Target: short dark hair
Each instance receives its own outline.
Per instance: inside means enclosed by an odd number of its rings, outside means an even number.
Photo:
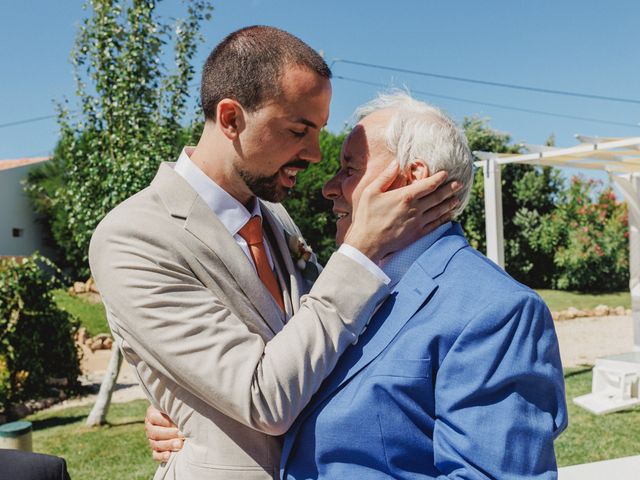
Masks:
[[[331,78],[330,68],[318,53],[297,37],[279,29],[267,26],[249,26],[231,33],[217,45],[207,58],[203,70],[201,88],[201,102],[205,118],[215,121],[217,104],[224,98],[236,99],[248,111],[253,112],[262,106],[265,102],[278,96],[281,92],[281,78],[286,66],[297,66],[306,68],[327,79]]]

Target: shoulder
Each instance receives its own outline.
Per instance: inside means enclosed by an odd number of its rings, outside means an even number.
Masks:
[[[539,295],[529,287],[517,281],[501,268],[472,247],[466,247],[459,250],[452,256],[443,272],[436,280],[438,284],[438,295],[445,300],[447,309],[457,317],[453,322],[457,325],[457,330],[463,330],[474,324],[490,329],[499,328],[516,319],[527,324],[526,318],[533,322],[550,323],[550,314],[546,305]]]
[[[96,258],[109,258],[113,259],[122,255],[127,257],[143,255],[165,255],[169,252],[174,251],[179,247],[180,238],[184,233],[183,225],[184,219],[174,218],[168,210],[153,186],[149,186],[122,202],[107,214],[97,226],[92,236],[89,249],[89,261],[93,268],[96,264]]]
[[[451,259],[443,273],[443,282],[468,287],[468,293],[476,297],[495,299],[510,298],[514,301],[542,301],[535,291],[515,279],[504,270],[484,255],[473,248],[469,246],[456,252]]]
[[[114,231],[126,231],[132,234],[138,233],[153,232],[164,229],[169,225],[177,223],[182,224],[193,208],[198,196],[197,192],[167,163],[162,163],[159,168],[157,173],[150,185],[123,201],[109,212],[100,223],[96,229],[93,237],[110,234]]]
[[[108,236],[117,233],[126,231],[132,233],[136,231],[144,231],[147,226],[155,223],[159,217],[166,217],[167,213],[152,187],[147,187],[120,203],[105,216],[98,225],[93,235],[94,240],[104,236]]]

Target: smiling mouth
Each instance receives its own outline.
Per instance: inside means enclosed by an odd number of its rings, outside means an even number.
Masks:
[[[350,214],[346,212],[334,212],[337,220],[342,220],[340,219],[344,218]]]
[[[300,170],[293,168],[285,167],[281,169],[281,174],[282,182],[285,188],[291,189],[296,185],[297,174]]]

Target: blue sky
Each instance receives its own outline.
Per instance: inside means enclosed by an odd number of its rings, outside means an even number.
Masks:
[[[640,100],[640,2],[632,0],[608,1],[579,0],[430,1],[306,1],[228,0],[214,3],[213,19],[204,26],[205,41],[195,60],[198,75],[207,52],[227,34],[240,27],[253,24],[275,25],[296,35],[324,54],[328,62],[343,59],[452,76]],[[74,85],[69,55],[79,23],[84,14],[81,0],[0,0],[0,159],[50,154],[58,138],[55,118],[3,128],[6,123],[53,114],[53,100],[68,97],[73,103]],[[533,114],[432,96],[415,95],[445,109],[457,120],[473,115],[490,119],[493,128],[510,134],[515,142],[542,143],[553,133],[559,146],[574,145],[573,133],[608,136],[640,136],[640,104],[586,99],[501,88],[360,67],[336,61],[333,65],[334,75],[384,85],[405,86],[412,90],[481,102],[629,124],[625,126]],[[348,122],[355,107],[373,97],[380,88],[335,78],[329,130],[338,131]],[[159,11],[167,15],[179,15],[182,10],[179,0],[161,1]]]

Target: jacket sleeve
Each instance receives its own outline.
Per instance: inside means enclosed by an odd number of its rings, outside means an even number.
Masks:
[[[379,302],[389,293],[387,287],[355,262],[339,254],[333,256],[309,293],[302,299],[300,309],[270,341],[266,342],[219,300],[175,254],[169,254],[171,238],[140,233],[140,226],[132,228],[125,222],[103,222],[95,232],[90,247],[91,268],[104,300],[112,330],[121,345],[134,351],[140,359],[167,379],[228,416],[252,428],[273,435],[280,435],[286,431],[335,365],[340,355],[358,336]]]
[[[445,478],[466,479],[484,479],[525,478],[548,479],[556,478],[557,472],[553,441],[567,425],[564,381],[557,339],[550,314],[545,304],[533,293],[524,291],[508,299],[498,300],[489,308],[477,315],[461,333],[444,359],[438,372],[436,382],[436,422],[434,430],[434,462]]]

